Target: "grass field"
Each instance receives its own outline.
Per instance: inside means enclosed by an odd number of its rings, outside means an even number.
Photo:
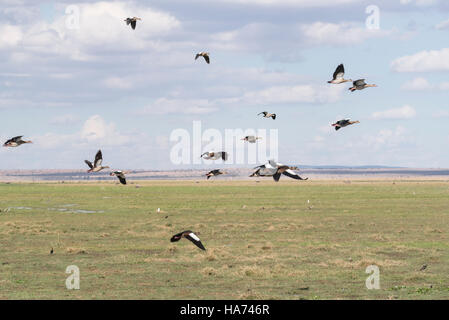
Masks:
[[[171,181],[139,182],[139,189],[135,185],[119,186],[113,182],[81,184],[17,183],[0,185],[0,299],[449,299],[449,186],[446,182],[418,181],[357,181],[348,182],[316,181],[301,182],[284,180],[277,184],[268,179],[258,183],[251,181]],[[173,244],[169,240],[172,235],[187,229],[198,231],[207,251],[203,252],[185,239]],[[66,290],[66,268],[71,264],[80,268],[81,290]],[[364,271],[369,264],[380,267],[380,290],[368,290],[364,282],[369,275]],[[425,263],[428,269],[419,271]],[[55,254],[50,255],[51,246]]]

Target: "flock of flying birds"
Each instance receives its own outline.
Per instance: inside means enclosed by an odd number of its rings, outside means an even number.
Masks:
[[[306,180],[309,178],[303,178],[293,171],[298,169],[297,167],[287,166],[270,159],[266,164],[253,168],[257,170],[249,177],[264,177],[271,176],[277,183],[282,175],[298,180]],[[340,63],[333,74],[333,79],[327,82],[330,84],[340,84],[348,82],[352,82],[353,86],[348,89],[352,92],[358,90],[362,90],[369,87],[377,87],[377,85],[365,83],[365,79],[361,79],[354,81],[350,79],[344,79],[345,70],[343,64]],[[186,230],[173,236],[170,242],[176,242],[183,238],[185,238],[189,240],[202,250],[206,250],[198,236],[199,233],[196,234],[190,230]],[[85,162],[89,168],[88,173],[97,172],[111,167],[102,165],[103,157],[100,149],[96,154],[93,163],[87,159]],[[202,158],[208,160],[216,160],[221,159],[225,162],[228,158],[228,153],[224,151],[219,152],[206,152],[201,155]],[[6,147],[18,147],[24,144],[32,143],[32,141],[22,140],[23,136],[16,136],[6,141],[3,146]],[[352,121],[349,119],[343,119],[332,124],[336,130],[354,124],[359,123],[359,121]],[[115,170],[110,173],[111,176],[115,176],[119,179],[120,183],[126,185],[126,176],[127,172],[120,170]],[[134,30],[136,29],[137,21],[141,21],[141,18],[135,17],[123,20]],[[210,65],[210,54],[207,52],[198,52],[195,57],[195,61],[202,56],[206,63]],[[227,172],[217,169],[211,171],[206,174],[206,179],[226,173]],[[247,136],[241,139],[250,143],[256,143],[262,137],[251,136]],[[276,119],[276,114],[265,111],[258,114],[266,118]],[[54,253],[52,248],[51,253]]]

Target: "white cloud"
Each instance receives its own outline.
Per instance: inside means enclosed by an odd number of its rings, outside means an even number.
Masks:
[[[128,89],[132,88],[132,84],[129,79],[125,79],[118,77],[110,77],[106,79],[105,79],[104,83],[106,87],[110,88],[121,89]]]
[[[80,147],[84,147],[92,144],[96,144],[102,146],[122,146],[132,141],[132,137],[120,133],[116,128],[115,123],[107,123],[100,115],[95,115],[88,118],[84,123],[82,127],[79,131],[72,134],[62,134],[48,133],[36,137],[33,142],[37,145],[43,148],[50,149],[63,146]],[[59,123],[69,120],[70,121],[75,120],[74,116],[66,115],[52,120],[59,121]]]
[[[23,35],[21,30],[19,27],[8,25],[0,25],[0,50],[6,48],[14,47],[18,45],[22,39]]]
[[[79,120],[78,116],[71,114],[66,114],[64,115],[56,116],[54,117],[50,120],[50,124],[57,125],[67,125],[77,123]]]
[[[414,108],[410,106],[406,105],[401,108],[391,109],[385,111],[377,112],[373,113],[372,116],[373,119],[381,120],[386,119],[393,119],[397,120],[404,119],[410,119],[415,117],[416,116],[416,112]]]
[[[428,82],[428,80],[424,78],[418,77],[419,78],[414,78],[414,79],[407,82],[403,85],[402,85],[401,89],[411,91],[420,91],[432,89],[432,85]]]
[[[400,2],[402,5],[406,5],[411,4],[421,7],[430,6],[432,6],[439,3],[439,0],[400,0]]]
[[[341,86],[332,86],[334,87],[311,85],[296,85],[294,86],[274,86],[262,90],[249,92],[245,93],[243,97],[237,98],[235,102],[239,102],[247,104],[282,104],[305,103],[330,103],[338,101],[341,97],[342,92],[346,89]]]
[[[444,82],[434,85],[436,84],[431,84],[427,79],[420,77],[411,80],[402,85],[401,89],[409,91],[426,91],[433,90],[448,91],[449,89],[449,82]]]
[[[444,48],[440,50],[422,51],[417,53],[413,55],[401,57],[393,61],[391,65],[393,70],[399,72],[420,72],[443,71],[449,71],[449,48]]]
[[[40,20],[21,27],[17,27],[9,25],[0,25],[0,49],[5,46],[12,47],[19,47],[31,52],[49,53],[67,56],[74,60],[93,60],[92,53],[100,51],[112,53],[136,50],[143,51],[151,48],[155,50],[163,49],[157,39],[169,33],[180,26],[180,22],[172,15],[132,3],[120,1],[114,2],[102,2],[92,3],[77,3],[71,4],[78,7],[81,13],[80,18],[79,29],[67,29],[66,22],[69,16],[61,15],[52,23]],[[137,15],[142,18],[136,30],[133,30],[125,24],[124,18]]]
[[[100,143],[108,145],[121,145],[127,143],[131,138],[121,134],[117,131],[114,123],[106,123],[102,117],[98,115],[94,115],[87,120],[84,124],[80,134],[81,138],[86,140],[90,143],[93,142]]]
[[[215,108],[215,103],[210,101],[206,99],[177,99],[159,98],[153,103],[147,106],[141,110],[140,114],[174,114],[172,113],[181,114],[204,114],[213,112],[219,109]]]
[[[442,22],[436,25],[436,28],[440,30],[447,29],[449,29],[449,19],[447,20]]]
[[[287,6],[304,8],[313,7],[331,7],[343,5],[352,4],[359,2],[359,0],[312,0],[314,1],[308,0],[218,0],[221,2],[235,4],[249,5],[268,6]]]
[[[322,44],[329,45],[347,45],[359,43],[371,38],[379,37],[383,37],[390,34],[390,31],[378,30],[368,30],[363,26],[358,26],[353,23],[338,23],[340,24],[321,22],[316,22],[311,24],[301,26],[301,30],[304,36],[309,43],[318,45]]]

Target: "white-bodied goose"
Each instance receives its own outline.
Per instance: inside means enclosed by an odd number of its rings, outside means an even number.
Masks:
[[[334,126],[336,131],[337,131],[341,128],[358,123],[361,123],[358,121],[351,121],[348,119],[342,119],[344,120],[340,120],[335,123],[332,124],[332,126]]]
[[[22,140],[22,137],[24,136],[16,136],[6,141],[3,146],[6,147],[17,147],[23,144],[32,143],[32,141],[26,141]]]
[[[123,21],[125,21],[127,25],[131,25],[132,29],[135,30],[136,28],[137,20],[141,20],[141,18],[135,17],[131,18],[128,18]]]
[[[193,232],[189,230],[185,231],[184,231],[173,236],[172,237],[170,240],[172,242],[176,242],[183,238],[185,238],[189,240],[202,250],[206,250],[198,236]]]
[[[360,79],[353,82],[353,87],[349,88],[350,91],[353,92],[357,90],[362,90],[369,87],[377,87],[377,85],[373,84],[367,84],[365,83],[365,79]]]
[[[296,167],[292,167],[286,166],[280,163],[270,160],[267,164],[256,167],[257,170],[249,177],[262,176],[272,176],[275,181],[279,181],[281,173],[291,178],[298,180],[308,180],[308,178],[303,178],[293,171],[299,169]]]
[[[124,172],[120,170],[118,170],[110,173],[110,176],[116,176],[119,180],[121,184],[125,185],[127,184],[125,174],[129,172]]]
[[[213,176],[217,176],[222,174],[226,174],[226,172],[225,171],[221,171],[218,169],[214,170],[213,170],[207,173],[206,175],[207,179],[208,179]]]
[[[207,52],[200,52],[196,54],[195,59],[196,61],[199,57],[203,57],[208,64],[210,64],[210,60],[209,53]]]
[[[273,114],[266,111],[259,113],[258,115],[264,114],[262,115],[266,118],[270,118],[271,117],[274,121],[276,118],[276,114],[273,113]]]
[[[330,81],[328,81],[328,83],[333,84],[339,84],[347,82],[351,82],[354,80],[350,79],[348,80],[344,79],[345,70],[344,69],[344,65],[342,64],[340,64],[336,69],[333,75],[333,79]]]
[[[248,141],[250,143],[255,143],[258,141],[256,140],[262,139],[261,137],[251,136],[246,136],[246,137],[241,139],[241,140]]]
[[[103,162],[102,153],[100,149],[95,156],[94,164],[87,160],[85,160],[85,162],[89,167],[90,169],[87,171],[88,173],[93,172],[98,172],[104,169],[110,168],[108,167],[110,166],[102,166],[102,160]]]
[[[201,158],[208,160],[216,160],[221,159],[224,161],[228,160],[228,156],[227,152],[221,151],[223,152],[206,152],[201,155]]]

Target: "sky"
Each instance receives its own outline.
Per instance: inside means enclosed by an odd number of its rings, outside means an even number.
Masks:
[[[125,169],[180,169],[217,166],[222,162],[179,165],[173,162],[170,154],[177,142],[170,139],[176,128],[193,134],[194,121],[201,121],[202,130],[213,129],[223,133],[228,129],[276,129],[278,134],[277,161],[288,164],[323,165],[379,165],[426,168],[449,168],[449,1],[437,0],[223,0],[81,1],[77,2],[25,0],[2,0],[0,4],[0,142],[20,134],[34,143],[16,148],[0,148],[0,170],[21,169],[87,169],[83,159],[93,160],[97,150],[102,149],[105,165]],[[350,84],[328,85],[336,66],[343,62],[346,70],[345,79],[362,79],[379,86],[350,93]],[[336,131],[330,124],[345,117],[361,123]],[[193,57],[200,51],[210,52],[211,65]],[[136,30],[132,30],[123,20],[135,16],[140,17]],[[277,120],[265,119],[256,115],[263,111],[277,113]],[[201,141],[200,151],[222,151],[207,149],[208,141]],[[249,163],[234,166],[252,167]],[[198,156],[191,151],[191,158]]]

